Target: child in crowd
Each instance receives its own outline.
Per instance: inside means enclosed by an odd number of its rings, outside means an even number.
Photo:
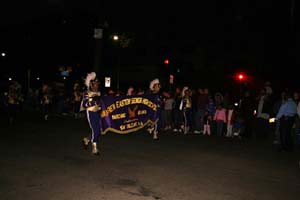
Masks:
[[[206,108],[208,111],[211,117],[213,118],[215,114],[216,108],[216,106],[212,97],[209,97],[208,103],[206,107]]]
[[[164,109],[162,111],[163,120],[164,124],[164,130],[171,130],[172,128],[172,111],[174,100],[174,99],[171,95],[170,93],[165,92],[164,95],[165,96],[164,101],[164,105],[163,103]]]
[[[224,125],[226,122],[226,109],[224,109],[222,104],[219,104],[216,111],[214,117],[215,122],[216,120],[217,130],[217,135],[219,136],[223,136],[224,130]]]
[[[210,114],[208,110],[206,110],[204,116],[203,115],[203,120],[204,128],[203,135],[211,135],[211,121],[212,119]]]
[[[238,137],[241,138],[242,133],[243,135],[244,125],[244,121],[242,117],[240,117],[242,116],[238,114],[237,113],[236,118],[233,125],[233,135],[234,137]]]

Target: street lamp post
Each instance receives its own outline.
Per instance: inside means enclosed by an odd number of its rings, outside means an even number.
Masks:
[[[120,69],[121,65],[120,60],[121,59],[124,52],[123,48],[124,49],[128,47],[132,40],[132,36],[130,36],[130,34],[123,33],[120,35],[113,35],[112,38],[114,42],[116,42],[117,65],[117,90],[119,90],[120,78]]]

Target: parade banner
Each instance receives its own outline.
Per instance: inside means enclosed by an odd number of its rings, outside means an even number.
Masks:
[[[102,134],[105,134],[110,131],[116,133],[123,134],[127,134],[141,129],[148,125],[156,123],[158,119],[158,99],[157,95],[143,95],[141,96],[118,96],[114,97],[110,96],[103,96],[101,99],[101,110],[102,128],[103,126]]]

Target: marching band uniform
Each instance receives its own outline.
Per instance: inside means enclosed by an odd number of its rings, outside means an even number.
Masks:
[[[150,94],[155,94],[157,95],[158,105],[157,114],[158,118],[155,124],[148,128],[148,131],[151,135],[153,132],[153,139],[156,140],[158,139],[158,131],[161,127],[160,128],[161,122],[160,123],[161,117],[161,107],[162,99],[160,93],[160,88],[161,88],[159,79],[155,79],[151,81],[149,86],[150,92]]]
[[[97,155],[99,155],[99,151],[97,145],[102,128],[100,113],[101,108],[99,107],[100,95],[101,95],[99,90],[98,87],[99,82],[96,78],[96,74],[97,73],[93,72],[89,74],[88,73],[85,83],[87,87],[87,89],[83,94],[83,98],[81,104],[82,109],[80,110],[86,109],[86,114],[90,127],[92,131],[90,138],[87,137],[83,138],[83,144],[85,149],[87,149],[89,143],[91,142],[92,144],[92,154]]]

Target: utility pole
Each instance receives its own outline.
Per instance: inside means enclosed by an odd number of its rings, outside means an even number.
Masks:
[[[290,21],[292,27],[294,23],[294,19],[295,5],[295,0],[291,0],[290,15]]]
[[[104,43],[105,38],[106,30],[108,27],[108,22],[100,17],[99,17],[97,21],[96,27],[94,29],[95,48],[94,53],[94,66],[93,68],[96,73],[99,73],[102,69],[104,63],[103,61],[104,45],[105,41]]]
[[[93,66],[94,71],[98,74],[99,73],[102,66],[101,66],[103,62],[102,63],[103,51],[103,27],[99,27],[101,26],[94,28],[95,49],[94,50],[94,68]]]
[[[27,94],[29,93],[31,86],[31,82],[30,84],[31,78],[31,69],[28,68],[27,71]]]

